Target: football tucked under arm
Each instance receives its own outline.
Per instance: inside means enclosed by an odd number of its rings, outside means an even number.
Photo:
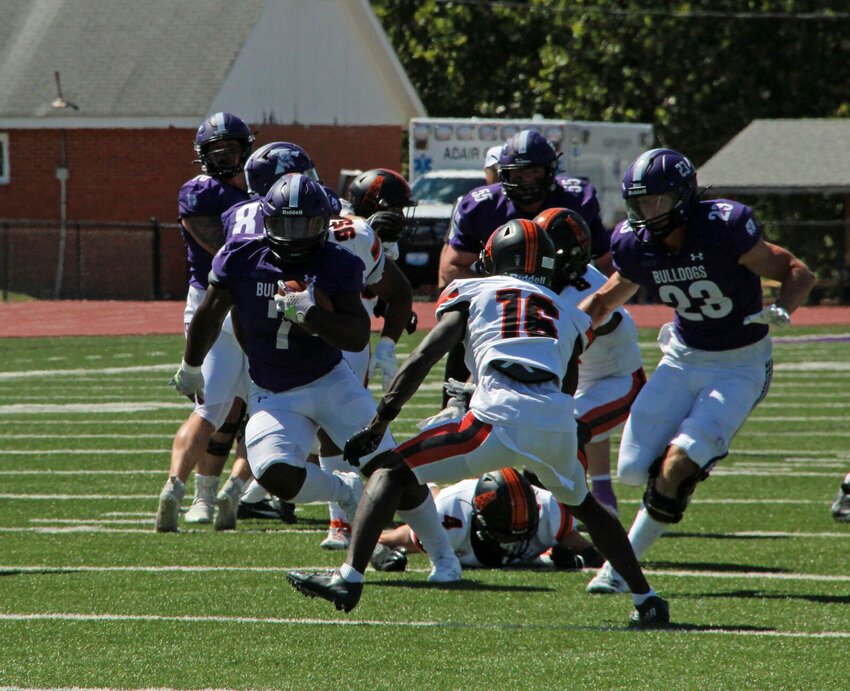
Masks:
[[[327,311],[334,312],[334,306],[329,297],[313,283],[294,280],[278,281],[278,293],[274,297],[278,312],[282,314],[284,318],[296,324],[311,334],[315,334],[315,330],[307,323],[308,314],[313,307],[317,306]]]

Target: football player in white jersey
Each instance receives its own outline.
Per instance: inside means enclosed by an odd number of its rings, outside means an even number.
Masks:
[[[487,277],[453,281],[443,292],[437,306],[438,323],[400,368],[369,424],[345,443],[344,456],[354,465],[377,449],[389,426],[432,369],[453,346],[464,339],[467,363],[477,386],[465,418],[429,427],[395,449],[373,456],[362,470],[370,478],[360,501],[346,562],[331,573],[289,572],[288,581],[306,596],[320,596],[346,612],[356,607],[362,594],[364,573],[384,526],[391,520],[401,501],[407,507],[430,496],[426,482],[451,482],[503,467],[525,465],[587,526],[596,547],[627,576],[636,608],[630,620],[638,626],[663,626],[669,621],[668,604],[649,587],[620,523],[589,494],[578,453],[573,397],[578,357],[592,337],[588,317],[549,289],[555,264],[555,247],[548,235],[531,220],[514,220],[494,230],[481,255]]]
[[[624,426],[633,402],[646,381],[637,340],[637,329],[631,316],[624,307],[618,307],[606,321],[595,328],[593,346],[581,355],[575,400],[580,442],[583,435],[588,438],[584,447],[593,496],[617,515],[617,501],[611,482],[610,435]],[[602,286],[608,278],[591,265],[591,236],[589,227],[581,215],[571,209],[553,208],[542,212],[535,220],[552,238],[556,248],[556,267],[552,288],[575,306]]]
[[[464,567],[500,568],[518,566],[553,566],[559,569],[570,570],[601,566],[604,560],[591,544],[575,530],[574,519],[564,506],[547,490],[531,484],[522,473],[512,467],[486,473],[477,479],[466,479],[442,489],[433,488],[437,509],[456,555]],[[407,563],[406,554],[423,551],[414,530],[404,524],[382,533],[379,543],[387,549],[376,549],[370,562],[377,570],[402,571]]]

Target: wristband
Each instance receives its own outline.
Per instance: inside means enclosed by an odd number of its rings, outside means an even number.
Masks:
[[[191,366],[183,359],[181,363],[181,369],[189,374],[199,374],[202,370],[202,366]]]
[[[391,406],[385,403],[384,399],[381,399],[377,406],[376,414],[381,420],[392,421],[401,413],[401,408]]]

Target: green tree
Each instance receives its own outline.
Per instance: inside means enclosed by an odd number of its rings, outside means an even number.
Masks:
[[[850,82],[850,5],[844,0],[656,0],[650,4],[645,0],[552,0],[502,1],[372,0],[372,4],[430,116],[529,117],[536,114],[554,118],[653,123],[658,144],[682,150],[700,166],[752,120],[760,118],[847,117],[850,113],[847,86]],[[824,276],[835,275],[843,245],[836,232],[806,233],[803,255]],[[790,200],[753,200],[764,218],[766,212],[811,218],[841,219],[841,204],[833,200],[799,200],[796,212]],[[770,237],[797,250],[800,230],[776,225]]]

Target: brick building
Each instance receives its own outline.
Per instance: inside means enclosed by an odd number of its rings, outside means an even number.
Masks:
[[[151,232],[150,218],[169,225],[176,221],[178,187],[199,171],[191,144],[198,124],[209,114],[222,110],[236,113],[257,131],[257,145],[276,140],[295,141],[309,151],[326,183],[335,188],[343,168],[401,167],[403,130],[409,119],[426,113],[366,0],[140,0],[132,3],[73,0],[34,3],[0,0],[0,29],[5,59],[0,71],[0,247],[3,288],[44,297],[182,297],[186,282],[182,241],[173,227]]]

